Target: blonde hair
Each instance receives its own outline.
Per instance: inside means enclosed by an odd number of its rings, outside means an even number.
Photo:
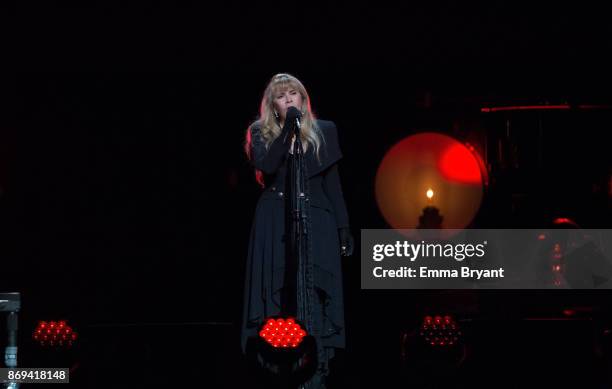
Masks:
[[[281,133],[282,129],[277,119],[274,114],[274,108],[273,103],[275,95],[280,91],[286,90],[290,88],[296,89],[301,95],[302,99],[302,106],[300,110],[302,114],[300,136],[301,142],[309,147],[313,147],[316,157],[320,161],[319,153],[321,144],[324,140],[321,132],[316,123],[316,118],[312,110],[309,96],[303,84],[295,77],[286,73],[280,73],[273,76],[269,82],[263,94],[260,106],[259,118],[253,122],[247,131],[245,146],[245,151],[249,159],[251,159],[250,151],[251,145],[251,128],[255,126],[259,127],[267,148]],[[257,181],[263,185],[262,172],[256,171]]]

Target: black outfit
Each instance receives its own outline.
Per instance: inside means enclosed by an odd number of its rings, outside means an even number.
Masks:
[[[334,355],[334,348],[345,348],[343,289],[341,266],[341,253],[338,230],[349,226],[348,215],[341,187],[337,163],[342,158],[335,125],[332,121],[317,120],[317,125],[323,138],[318,160],[311,144],[304,155],[309,188],[309,195],[311,230],[311,254],[314,270],[314,286],[317,294],[312,333],[317,333],[316,339],[324,349],[324,355],[319,354],[320,374],[327,375],[328,360]],[[283,238],[285,231],[285,201],[287,190],[285,183],[288,162],[293,156],[288,153],[291,143],[290,132],[285,130],[273,141],[267,150],[259,128],[255,124],[251,129],[251,153],[253,166],[264,173],[265,188],[258,201],[251,230],[246,269],[242,331],[242,350],[246,353],[248,338],[258,336],[257,330],[265,318],[280,313],[282,289],[284,285],[285,245]]]

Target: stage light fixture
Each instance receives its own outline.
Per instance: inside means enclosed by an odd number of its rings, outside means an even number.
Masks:
[[[443,316],[426,316],[421,325],[419,334],[424,341],[429,345],[435,347],[447,347],[456,345],[461,337],[462,333],[453,317],[449,315]]]
[[[70,327],[64,319],[59,321],[40,321],[34,331],[32,337],[41,347],[71,347],[78,338],[78,334]]]

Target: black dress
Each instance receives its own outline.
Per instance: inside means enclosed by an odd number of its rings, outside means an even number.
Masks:
[[[309,195],[311,226],[311,249],[316,296],[313,317],[314,327],[311,331],[324,353],[319,352],[319,368],[324,376],[327,372],[329,359],[334,355],[334,348],[345,348],[345,332],[342,273],[338,228],[349,226],[348,215],[342,192],[337,163],[342,156],[339,145],[336,127],[332,121],[316,120],[323,138],[318,159],[314,153],[313,146],[309,146],[304,156],[309,186]],[[286,192],[285,179],[289,159],[288,152],[291,144],[290,137],[284,132],[276,138],[267,150],[259,128],[254,125],[251,129],[251,153],[253,166],[264,173],[265,188],[257,203],[251,230],[246,266],[241,343],[243,352],[246,353],[247,340],[258,336],[257,330],[266,317],[280,313],[281,293],[284,284],[285,264],[285,245],[283,238],[285,231],[285,202]]]

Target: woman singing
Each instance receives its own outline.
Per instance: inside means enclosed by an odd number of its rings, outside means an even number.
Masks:
[[[299,137],[302,147],[302,159],[308,191],[309,244],[308,259],[312,265],[311,328],[307,329],[317,342],[318,365],[316,373],[309,382],[308,388],[325,388],[325,378],[329,374],[328,363],[337,348],[345,348],[345,331],[342,277],[340,256],[353,255],[353,239],[350,233],[348,215],[342,191],[338,169],[338,162],[342,156],[339,146],[337,131],[334,122],[315,119],[307,91],[298,79],[288,74],[277,74],[272,78],[264,92],[260,107],[260,116],[249,128],[246,136],[245,151],[256,173],[257,180],[263,188],[256,207],[250,237],[246,270],[242,330],[242,350],[246,353],[249,339],[257,337],[259,327],[267,317],[283,313],[287,288],[295,288],[295,284],[288,281],[286,275],[286,246],[288,237],[286,227],[286,201],[291,190],[287,171],[294,157],[293,148],[295,137],[296,119],[299,119]]]

